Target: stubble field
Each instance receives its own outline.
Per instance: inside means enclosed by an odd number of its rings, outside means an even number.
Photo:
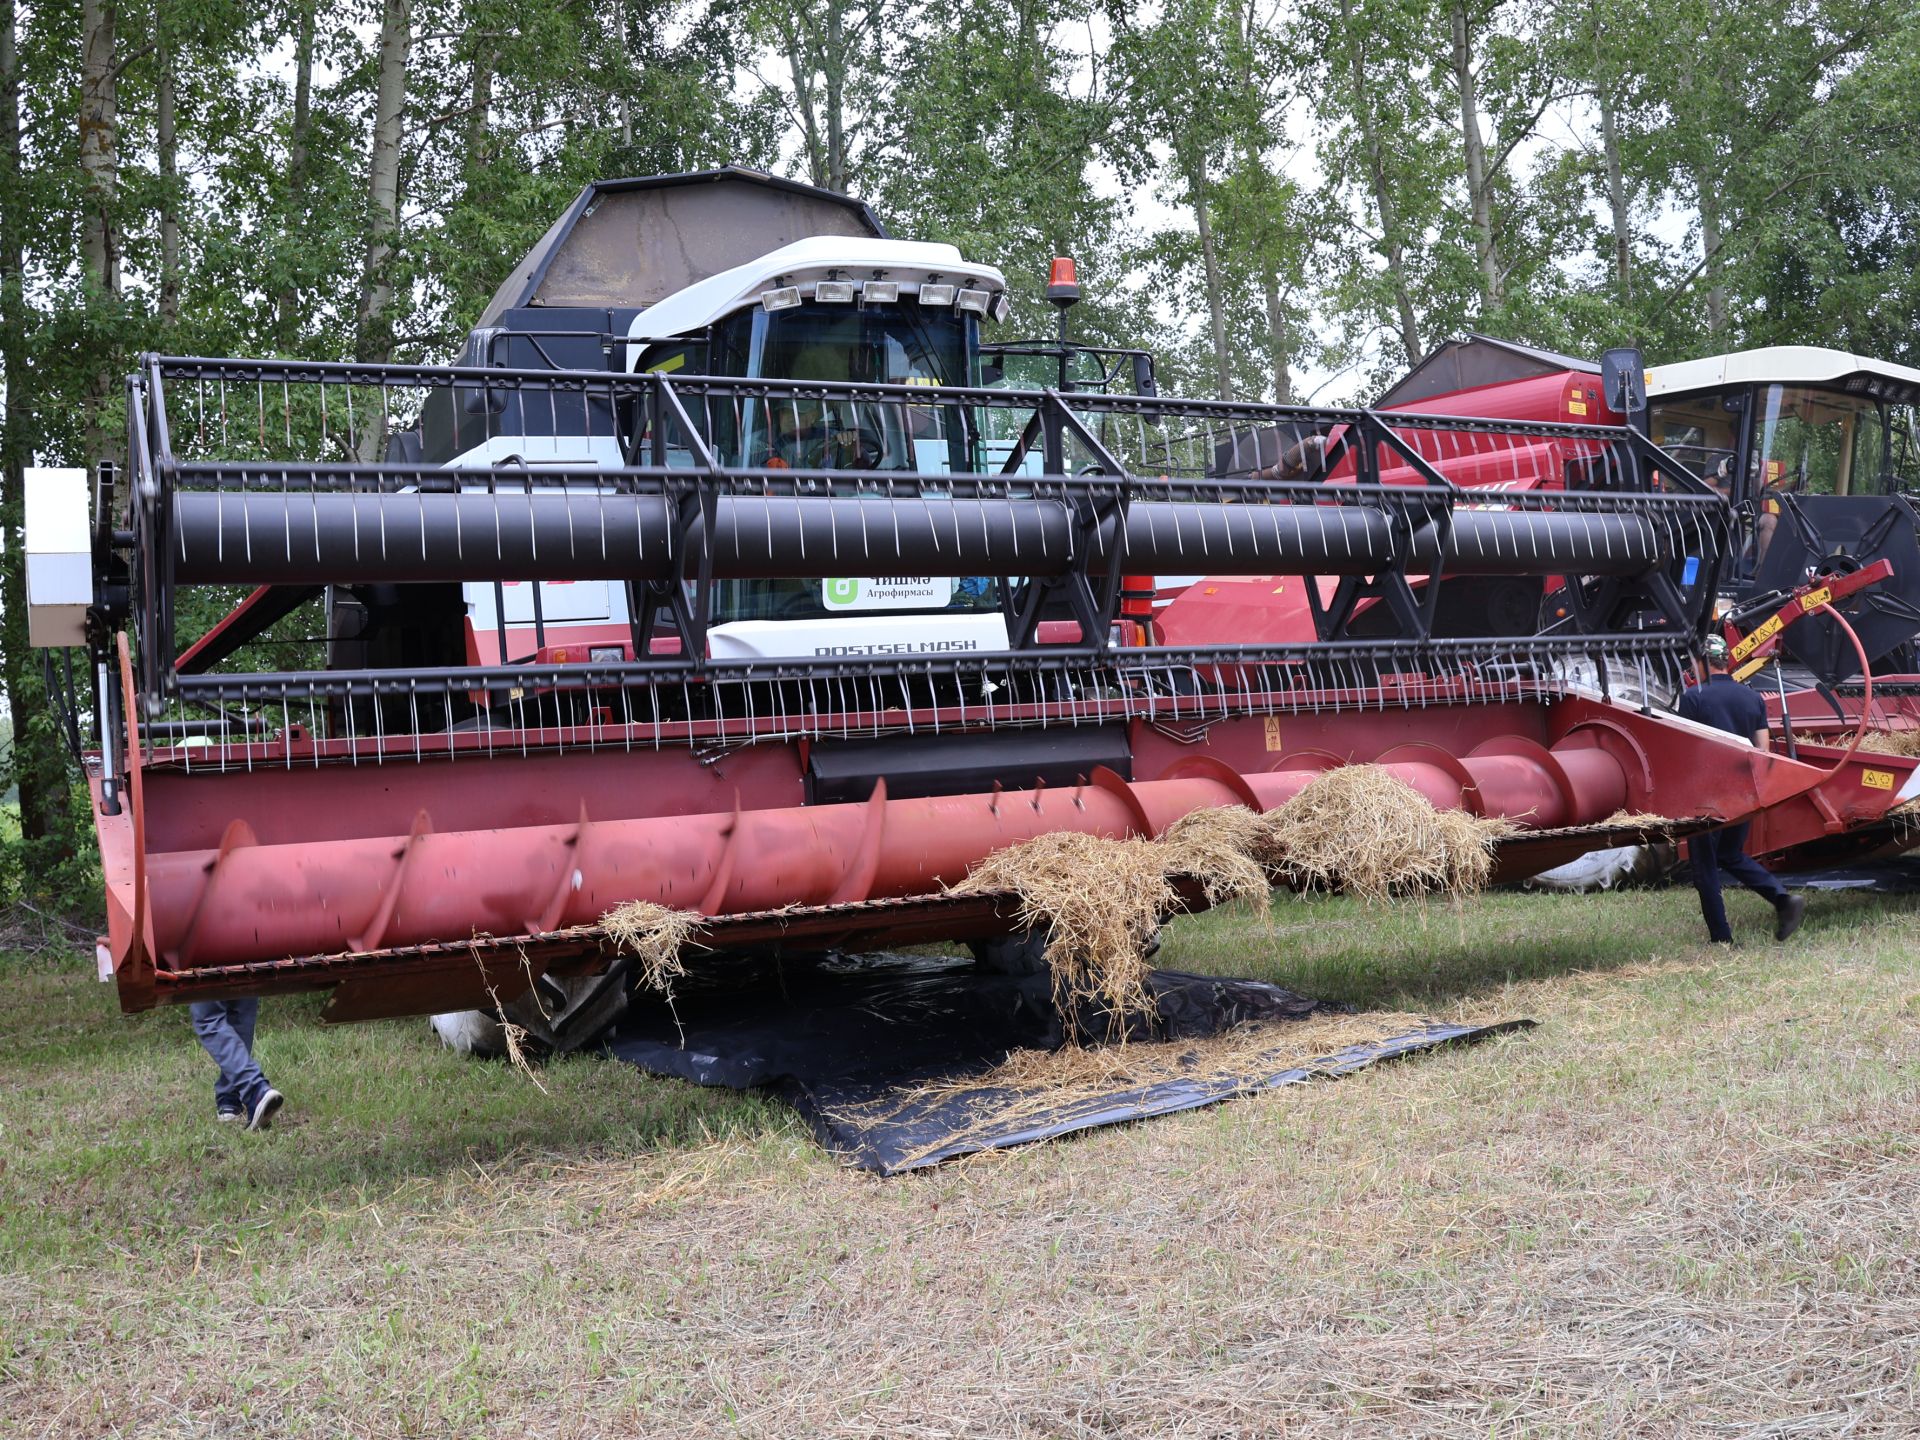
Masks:
[[[1275,980],[1328,998],[1453,1018],[1536,1017],[1532,1032],[1198,1112],[884,1181],[840,1168],[778,1104],[659,1080],[592,1058],[546,1066],[544,1094],[511,1069],[441,1053],[418,1022],[323,1029],[312,1001],[269,1003],[258,1048],[290,1106],[268,1136],[214,1127],[206,1065],[180,1012],[122,1018],[81,957],[17,952],[0,961],[0,1432],[11,1435],[690,1436],[1769,1435],[1914,1434],[1920,1420],[1920,970],[1911,898],[1819,897],[1800,940],[1774,947],[1752,902],[1734,898],[1746,945],[1731,955],[1702,947],[1690,891],[1593,896],[1492,895],[1465,907],[1385,912],[1337,900],[1279,901],[1269,922],[1222,914],[1177,921],[1160,963]]]

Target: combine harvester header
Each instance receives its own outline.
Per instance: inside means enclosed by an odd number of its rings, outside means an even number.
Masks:
[[[828,228],[624,310],[583,338],[573,311],[542,336],[521,305],[498,303],[461,367],[418,367],[147,357],[129,383],[129,473],[94,478],[85,614],[46,611],[58,639],[85,644],[95,692],[87,765],[109,896],[104,958],[129,1009],[205,996],[328,988],[333,1019],[438,1011],[509,1001],[541,979],[619,970],[600,917],[633,899],[698,913],[697,946],[737,950],[991,939],[1018,928],[1014,897],[946,892],[989,854],[1039,834],[1155,835],[1196,809],[1278,806],[1331,766],[1376,762],[1439,805],[1512,820],[1496,873],[1515,879],[1644,830],[1608,817],[1654,810],[1684,830],[1768,808],[1813,832],[1885,809],[1896,796],[1860,787],[1851,756],[1823,770],[1618,703],[1575,682],[1578,674],[1678,675],[1707,625],[1730,518],[1725,502],[1630,427],[1379,415],[986,383],[1019,356],[1081,365],[1077,348],[979,339],[1005,304],[997,273],[947,250]],[[1277,574],[1306,577],[1317,633],[1301,643],[1167,643],[1125,613],[1129,577],[1177,569],[1235,584]],[[1580,597],[1579,624],[1551,637],[1437,635],[1436,607],[1451,584],[1553,575]],[[584,201],[506,288],[537,291],[559,272],[641,292],[645,268],[611,263],[694,203],[635,208],[615,231]],[[1548,441],[1578,451],[1585,485],[1482,505],[1442,469],[1463,435],[1491,456]],[[726,171],[692,179],[725,194],[724,213],[845,217],[846,201]],[[1333,484],[1239,474],[1222,459],[1300,432],[1323,436]],[[88,505],[87,477],[39,471],[35,491],[69,530]],[[181,618],[238,602],[206,635],[181,636]],[[694,195],[683,176],[610,194]],[[325,639],[270,634],[285,617],[306,617]],[[584,229],[596,264],[567,261]],[[1375,633],[1347,633],[1363,599]]]

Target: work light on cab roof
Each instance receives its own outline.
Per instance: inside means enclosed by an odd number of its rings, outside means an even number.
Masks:
[[[1068,257],[1056,257],[1051,262],[1046,296],[1050,302],[1063,307],[1076,304],[1081,297],[1075,259]]]

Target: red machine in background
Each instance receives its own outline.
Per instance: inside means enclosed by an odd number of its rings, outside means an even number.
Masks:
[[[1691,473],[1703,474],[1732,507],[1734,524],[1714,579],[1725,620],[1737,630],[1804,586],[1887,562],[1892,571],[1874,586],[1846,586],[1838,597],[1852,637],[1824,615],[1802,625],[1759,658],[1773,666],[1769,697],[1776,714],[1843,727],[1859,716],[1856,639],[1879,677],[1880,717],[1920,717],[1914,643],[1920,628],[1920,546],[1911,491],[1920,479],[1913,432],[1920,371],[1828,350],[1781,346],[1640,370],[1633,352],[1611,352],[1612,367],[1475,335],[1442,346],[1381,397],[1373,409],[1381,415],[1459,416],[1540,426],[1633,423]],[[1570,434],[1540,433],[1523,439],[1463,423],[1451,430],[1427,432],[1421,453],[1447,482],[1476,490],[1538,492],[1606,484],[1590,446]],[[1218,633],[1295,638],[1310,633],[1310,599],[1296,577],[1270,576],[1229,588],[1209,578],[1188,588],[1161,616],[1170,639]],[[1436,629],[1442,634],[1549,633],[1568,621],[1581,598],[1554,577],[1534,576],[1451,586],[1436,606]],[[1326,438],[1301,428],[1290,437],[1296,452],[1329,484],[1351,479],[1351,467],[1313,466],[1314,448]],[[1368,605],[1354,615],[1354,633],[1365,633]]]

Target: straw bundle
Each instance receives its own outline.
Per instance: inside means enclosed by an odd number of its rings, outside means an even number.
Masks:
[[[1325,772],[1264,819],[1266,832],[1262,861],[1297,888],[1340,889],[1371,902],[1438,891],[1456,899],[1483,889],[1492,874],[1493,842],[1516,827],[1504,820],[1475,817],[1463,811],[1437,809],[1421,794],[1377,765],[1351,765]]]
[[[1288,803],[1264,817],[1237,806],[1194,812],[1171,825],[1159,840],[1115,840],[1075,833],[1047,834],[991,854],[953,892],[1016,895],[1021,927],[1045,930],[1055,1004],[1071,1033],[1083,1004],[1106,1012],[1110,1032],[1125,1032],[1124,1016],[1151,1012],[1146,953],[1161,920],[1178,903],[1170,879],[1197,880],[1209,905],[1244,902],[1265,906],[1276,877],[1302,888],[1343,889],[1372,901],[1439,891],[1456,899],[1484,888],[1492,873],[1492,843],[1513,828],[1508,822],[1437,809],[1416,791],[1377,766],[1349,766],[1320,775]]]
[[[1044,834],[988,856],[953,888],[953,893],[1006,893],[1020,900],[1018,922],[1023,929],[1043,929],[1048,937],[1044,957],[1052,973],[1054,1004],[1071,1029],[1083,1003],[1106,1011],[1109,1027],[1123,1034],[1126,1015],[1152,1011],[1152,1001],[1146,990],[1146,954],[1161,919],[1176,901],[1153,841],[1115,840],[1073,832]]]
[[[1868,730],[1862,737],[1858,749],[1865,752],[1911,757],[1920,756],[1920,729],[1885,731]],[[1844,749],[1852,743],[1851,733],[1825,735],[1796,734],[1794,738],[1798,745],[1810,745]]]
[[[671,1000],[673,981],[685,974],[680,952],[689,934],[698,926],[701,917],[691,912],[674,909],[648,901],[634,899],[603,914],[599,925],[618,950],[633,955],[639,961],[641,982]]]
[[[1191,812],[1169,826],[1156,843],[1163,875],[1196,879],[1201,885],[1209,907],[1244,901],[1264,910],[1271,897],[1272,880],[1256,858],[1266,843],[1267,829],[1265,818],[1237,805]]]

